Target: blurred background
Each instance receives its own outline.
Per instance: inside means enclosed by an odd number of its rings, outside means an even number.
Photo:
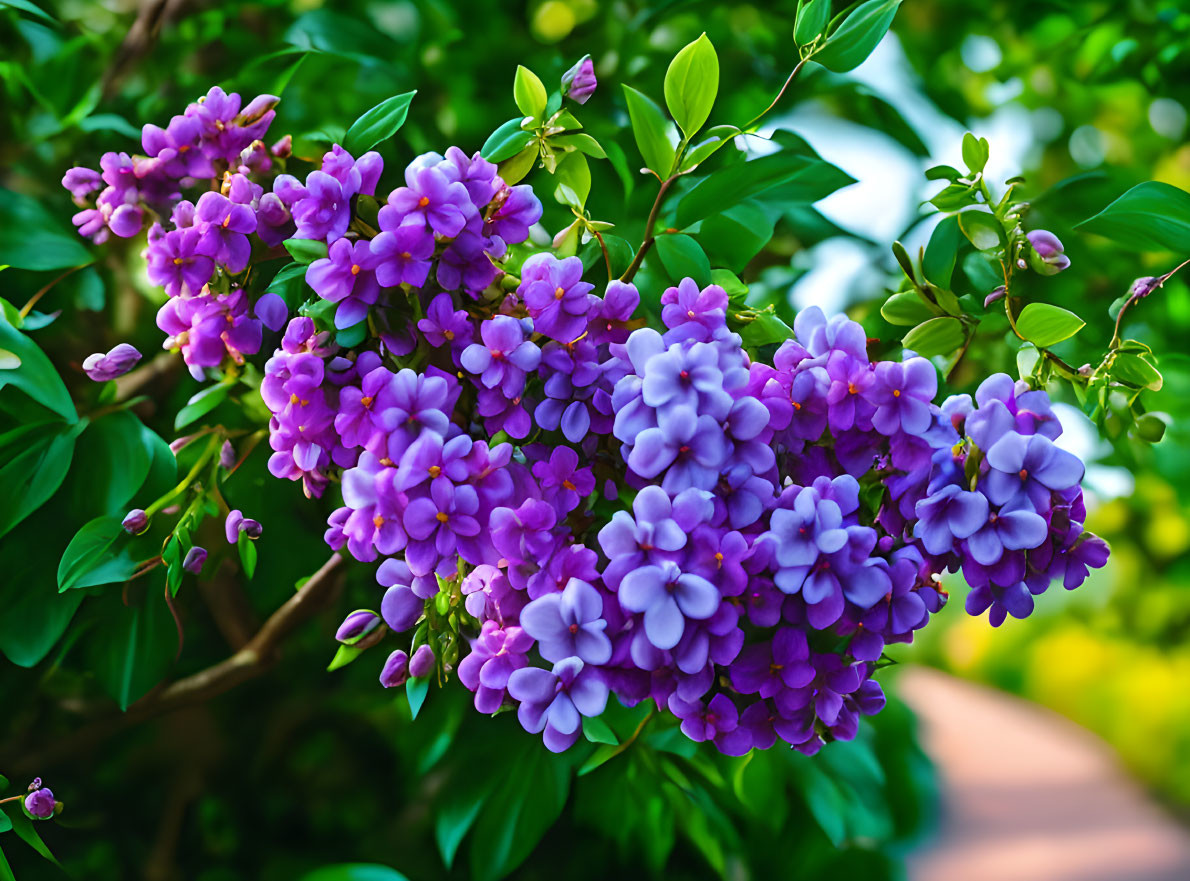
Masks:
[[[1052,589],[1031,618],[994,629],[963,614],[961,578],[950,579],[951,604],[913,647],[895,647],[891,691],[903,693],[853,746],[837,744],[812,761],[765,758],[725,766],[656,742],[560,789],[561,802],[501,824],[499,794],[536,755],[507,718],[479,719],[456,693],[433,694],[419,720],[374,686],[375,670],[363,663],[326,675],[334,626],[348,609],[377,602],[370,571],[353,571],[340,604],[299,633],[273,671],[215,700],[154,719],[115,716],[104,692],[112,635],[125,628],[119,596],[91,596],[82,609],[42,605],[66,540],[92,515],[86,479],[68,479],[60,504],[0,541],[0,708],[0,770],[17,782],[41,773],[69,809],[44,836],[74,878],[294,879],[327,863],[383,863],[414,879],[442,878],[468,830],[450,877],[494,877],[526,857],[508,837],[520,826],[533,849],[515,877],[605,876],[619,867],[671,878],[867,876],[871,878],[1190,878],[1190,688],[1190,287],[1178,276],[1130,314],[1129,334],[1157,350],[1166,384],[1148,402],[1169,424],[1163,441],[1150,447],[1090,424],[1071,399],[1061,409],[1067,444],[1088,460],[1088,526],[1112,543],[1113,559],[1074,594]],[[418,89],[406,127],[382,148],[391,174],[418,153],[456,144],[471,153],[510,115],[515,65],[527,64],[548,83],[589,52],[602,85],[584,113],[600,142],[618,144],[637,167],[619,82],[656,95],[673,52],[705,30],[719,51],[723,88],[711,122],[749,119],[769,102],[797,60],[791,34],[797,3],[435,0],[0,2],[0,186],[32,197],[65,226],[72,211],[61,174],[110,150],[135,152],[142,123],[163,123],[212,86],[282,96],[271,134],[293,133],[298,155],[316,155],[363,111],[394,93]],[[877,310],[898,279],[890,244],[923,245],[933,225],[921,203],[939,187],[922,176],[935,163],[959,164],[961,133],[970,129],[991,142],[990,181],[1025,175],[1030,227],[1053,230],[1075,267],[1043,283],[1049,301],[1077,303],[1088,328],[1056,350],[1075,366],[1097,358],[1113,332],[1109,306],[1137,276],[1162,274],[1189,255],[1133,254],[1073,228],[1136,183],[1155,178],[1190,190],[1190,15],[1178,1],[907,0],[878,50],[854,73],[837,77],[811,64],[771,118],[771,129],[791,129],[859,182],[810,207],[790,209],[741,277],[794,310],[811,304],[851,313],[876,337],[899,338]],[[223,600],[183,592],[184,650],[146,668],[144,690],[218,661],[236,641],[214,609],[228,601],[259,621],[326,558],[320,539],[326,511],[251,463],[230,489],[266,523],[254,582],[215,579]],[[26,322],[71,387],[83,385],[81,358],[126,340],[151,353],[161,344],[139,248],[128,244],[58,285]],[[1010,347],[980,343],[951,377],[951,391],[968,391],[988,372],[1016,372]],[[137,414],[160,430],[194,386],[177,378],[156,388]],[[624,188],[607,163],[597,163],[592,213],[621,214]],[[0,278],[4,298],[18,308],[53,276],[9,269]],[[17,878],[63,877],[30,850],[5,846]],[[30,614],[62,622],[52,653],[27,644]],[[627,209],[643,219],[653,192],[629,193]],[[502,866],[482,864],[494,841],[505,849]],[[19,235],[12,217],[0,217],[0,237]],[[463,797],[483,785],[486,801]]]

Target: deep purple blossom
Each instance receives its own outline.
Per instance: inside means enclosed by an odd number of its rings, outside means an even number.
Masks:
[[[524,728],[531,733],[544,732],[545,745],[553,752],[561,752],[573,744],[581,734],[581,720],[583,716],[596,716],[602,713],[606,705],[609,689],[596,670],[586,666],[577,656],[557,662],[550,671],[535,667],[527,667],[514,671],[508,679],[508,693],[520,703],[518,718]]]
[[[89,356],[83,361],[82,367],[87,376],[93,380],[99,382],[110,380],[127,373],[141,360],[142,355],[136,348],[127,343],[120,343],[106,353],[96,353]]]
[[[560,260],[548,252],[531,256],[523,265],[520,284],[517,291],[533,320],[536,331],[564,343],[572,341],[582,334],[586,326],[586,318],[595,299],[590,293],[594,286],[582,280],[582,261],[577,257],[570,257]]]

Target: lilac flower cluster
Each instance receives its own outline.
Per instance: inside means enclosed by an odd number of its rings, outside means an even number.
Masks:
[[[647,701],[675,716],[686,736],[735,755],[782,741],[805,753],[856,734],[860,717],[880,711],[885,697],[873,676],[889,644],[908,642],[947,601],[938,576],[960,569],[972,588],[966,606],[998,626],[1009,614],[1022,618],[1054,578],[1073,589],[1106,560],[1107,546],[1083,529],[1082,463],[1054,443],[1061,429],[1045,394],[1001,375],[937,407],[937,370],[921,356],[873,362],[860,324],[806,308],[770,363],[755,360],[729,325],[730,300],[723,288],[685,279],[659,296],[661,327],[647,327],[636,286],[617,280],[597,290],[577,257],[560,258],[527,242],[543,208],[529,185],[508,186],[493,163],[455,148],[414,158],[399,186],[380,198],[383,161],[374,151],[355,158],[337,145],[301,180],[287,172],[287,151],[258,148],[273,106],[260,98],[240,114],[238,97],[213,93],[193,112],[146,136],[146,148],[170,187],[126,183],[102,198],[154,213],[146,254],[150,276],[169,295],[157,321],[195,374],[243,363],[269,343],[259,392],[269,412],[270,471],[317,498],[338,483],[343,503],[329,518],[326,542],[362,561],[379,561],[380,611],[353,610],[336,636],[359,651],[395,632],[414,635],[383,664],[382,685],[456,673],[483,714],[515,708],[521,724],[556,752],[572,745],[613,696],[625,706]],[[250,279],[253,256],[275,258],[291,240],[326,255],[286,270],[313,295],[285,298]],[[564,93],[580,104],[596,86],[588,58],[567,75]],[[260,525],[235,510],[225,523],[228,541],[259,535]],[[134,232],[130,212],[96,208],[103,224]],[[113,376],[127,359],[114,350],[88,367]],[[179,190],[205,177],[212,186],[191,204]],[[140,511],[124,528],[141,532],[148,518]],[[88,193],[80,171],[67,184]]]

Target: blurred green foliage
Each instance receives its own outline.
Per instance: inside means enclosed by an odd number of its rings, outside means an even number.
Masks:
[[[129,703],[158,684],[219,662],[236,642],[211,610],[231,601],[252,621],[268,615],[326,556],[320,538],[326,512],[249,458],[227,502],[268,515],[255,580],[243,587],[216,528],[202,538],[221,598],[183,588],[176,600],[185,640],[171,618],[132,620],[144,583],[127,595],[94,590],[60,644],[86,589],[56,594],[57,562],[77,528],[170,484],[148,461],[138,482],[127,478],[130,424],[108,413],[77,365],[85,355],[127,340],[149,353],[159,345],[154,298],[135,245],[127,242],[53,287],[24,320],[91,418],[80,424],[77,462],[46,505],[0,541],[0,647],[11,662],[0,675],[0,755],[6,773],[46,776],[70,810],[43,834],[75,877],[289,879],[330,863],[386,863],[413,879],[496,876],[528,857],[515,877],[603,877],[618,871],[676,878],[785,876],[899,878],[897,856],[919,832],[929,811],[930,779],[906,710],[895,702],[851,745],[835,744],[814,760],[775,751],[736,761],[712,756],[653,727],[618,758],[576,778],[598,744],[562,758],[548,756],[504,715],[492,721],[467,711],[459,688],[432,694],[415,723],[404,700],[379,693],[367,664],[325,674],[335,613],[298,634],[266,679],[162,718],[125,725],[105,693]],[[656,189],[642,176],[620,82],[660,99],[665,68],[676,51],[705,31],[718,49],[721,90],[710,124],[751,119],[771,101],[799,57],[792,39],[797,3],[432,0],[428,1],[56,3],[0,2],[0,186],[25,197],[2,206],[0,255],[39,224],[69,230],[70,201],[58,183],[65,169],[135,145],[142,122],[163,122],[212,85],[282,96],[274,133],[293,132],[296,155],[313,159],[365,110],[396,94],[418,90],[401,137],[380,147],[391,172],[419,153],[455,143],[472,152],[514,112],[510,94],[518,63],[552,83],[583,53],[592,54],[601,82],[584,118],[615,161],[592,163],[591,213],[637,218],[617,235],[638,241]],[[1140,254],[1074,228],[1133,185],[1152,178],[1190,189],[1190,149],[1184,141],[1190,96],[1190,16],[1173,1],[1061,2],[910,0],[869,68],[897,76],[848,78],[810,64],[772,118],[783,139],[805,138],[833,162],[828,146],[859,132],[872,148],[843,169],[865,183],[893,178],[896,161],[915,170],[906,190],[881,189],[863,211],[909,218],[894,237],[925,245],[920,203],[938,189],[916,174],[935,162],[959,163],[961,132],[972,128],[1022,163],[1028,227],[1056,231],[1076,269],[1052,278],[1028,277],[1026,296],[1077,310],[1088,326],[1054,350],[1076,367],[1102,354],[1112,334],[1111,305],[1138,275],[1161,275],[1189,255]],[[1137,495],[1106,504],[1091,521],[1115,546],[1111,567],[1056,614],[993,634],[952,607],[935,659],[1046,701],[1107,735],[1145,776],[1175,797],[1190,800],[1185,733],[1190,710],[1179,697],[1190,616],[1187,525],[1190,287],[1179,275],[1128,314],[1126,333],[1155,349],[1166,384],[1145,399],[1170,427],[1153,447],[1108,422],[1098,452],[1101,497]],[[899,272],[886,240],[775,192],[736,225],[759,229],[756,247],[715,255],[751,285],[751,299],[792,323],[795,300],[843,243],[876,270],[851,274],[830,293],[891,348],[904,333],[878,312]],[[995,370],[1017,372],[1007,327],[989,323],[949,379],[959,392]],[[136,412],[164,438],[195,384],[175,377],[158,384]],[[43,268],[2,272],[3,297],[18,308],[73,262],[49,259]],[[338,612],[375,601],[370,573],[357,566]],[[19,878],[54,873],[30,849],[5,847]],[[10,387],[0,391],[0,410],[15,418],[47,415]],[[548,833],[532,854],[517,852],[517,828]],[[569,211],[545,198],[550,232],[569,222]],[[504,865],[476,864],[499,841]],[[623,738],[640,721],[625,710]],[[443,856],[461,847],[448,876]]]

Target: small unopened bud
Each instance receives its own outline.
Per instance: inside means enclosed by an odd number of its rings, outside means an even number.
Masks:
[[[354,645],[377,628],[381,622],[381,617],[371,610],[358,610],[350,613],[344,620],[336,632],[335,636],[336,640],[345,645]]]
[[[424,644],[418,647],[409,663],[409,673],[411,677],[418,678],[427,675],[434,669],[436,663],[436,659],[433,651],[428,644]]]
[[[38,819],[47,819],[53,816],[56,803],[52,791],[43,787],[30,792],[24,800],[24,806],[27,812]]]
[[[188,435],[176,439],[169,444],[170,451],[176,456],[180,451],[182,449],[195,439],[196,435]]]
[[[877,543],[877,548],[880,553],[887,553],[892,550],[895,540],[893,536],[885,535],[880,538]]]
[[[200,574],[202,568],[208,555],[207,550],[199,546],[194,546],[189,551],[183,561],[182,568],[186,571],[196,575]]]
[[[245,126],[260,119],[267,113],[273,110],[280,100],[278,96],[266,95],[259,95],[246,106],[234,120],[237,125]]]
[[[235,465],[236,459],[235,449],[230,441],[225,441],[221,448],[219,460],[219,465],[225,469],[230,469]]]
[[[263,529],[261,524],[257,520],[250,518],[244,518],[240,525],[240,531],[247,535],[251,539],[255,540],[261,536]]]
[[[380,674],[380,682],[383,687],[388,688],[399,686],[405,683],[409,676],[409,657],[403,650],[396,650],[389,655]]]
[[[225,521],[225,536],[229,544],[236,544],[241,531],[251,539],[257,539],[262,533],[262,526],[258,521],[245,517],[240,509],[235,509],[229,512]]]
[[[134,535],[138,535],[146,531],[149,525],[149,518],[146,512],[142,509],[134,509],[126,515],[121,524],[125,531]]]
[[[984,302],[985,309],[1002,298],[1006,295],[1006,290],[1005,286],[999,286],[987,295]]]
[[[586,55],[564,74],[561,79],[561,93],[582,106],[596,90],[598,83],[590,56]]]
[[[273,155],[278,158],[288,158],[292,153],[292,136],[287,134],[272,146],[271,151]]]
[[[1026,237],[1031,247],[1027,254],[1028,264],[1038,273],[1044,275],[1054,275],[1070,266],[1070,260],[1063,252],[1064,248],[1060,240],[1052,233],[1046,230],[1036,230],[1028,233]]]
[[[1154,290],[1160,286],[1161,280],[1156,277],[1148,276],[1136,279],[1130,287],[1129,292],[1130,296],[1134,299],[1141,299],[1149,295]]]
[[[100,382],[113,379],[126,373],[141,360],[142,355],[136,348],[127,343],[120,343],[106,353],[95,353],[87,357],[83,362],[82,366],[84,371],[92,380]]]
[[[33,781],[29,785],[27,788],[27,792],[32,792],[38,789],[42,788],[42,779],[39,777],[35,777]]]
[[[425,605],[425,600],[419,596],[408,586],[396,584],[386,590],[381,605],[381,614],[386,624],[395,632],[402,632],[411,628],[422,615]]]

